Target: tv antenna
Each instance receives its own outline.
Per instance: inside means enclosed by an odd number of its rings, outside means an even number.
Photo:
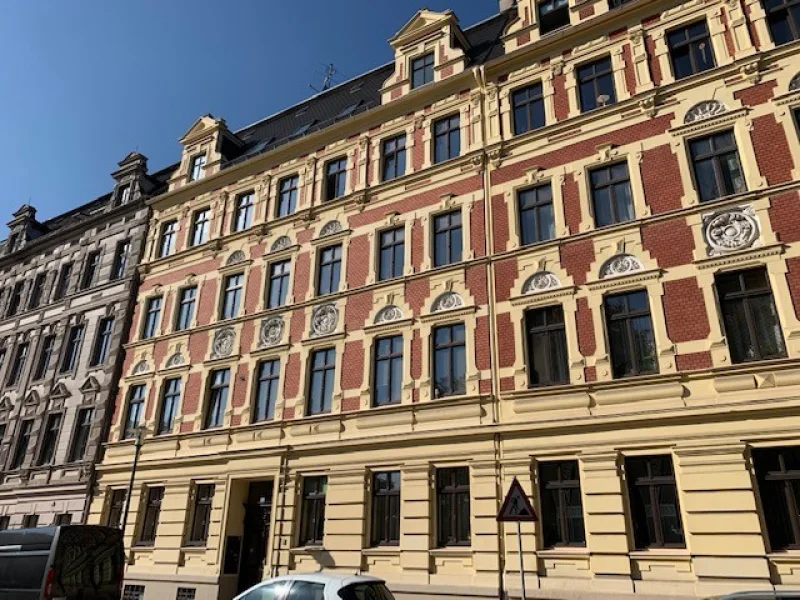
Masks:
[[[339,72],[335,68],[333,63],[329,63],[326,68],[323,83],[320,90],[317,88],[311,85],[309,87],[316,92],[320,93],[330,88],[333,81],[333,77]]]

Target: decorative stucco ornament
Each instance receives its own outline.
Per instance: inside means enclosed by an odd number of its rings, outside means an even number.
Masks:
[[[212,346],[212,358],[223,358],[228,356],[232,353],[235,337],[235,332],[233,328],[225,328],[216,332],[214,338]]]
[[[147,373],[150,369],[149,363],[145,360],[140,360],[134,367],[132,371],[133,376],[138,374]]]
[[[727,112],[728,108],[720,102],[715,100],[701,102],[692,107],[686,114],[684,122],[687,124],[696,122],[711,118]]]
[[[402,319],[403,315],[402,311],[395,305],[390,305],[381,309],[377,314],[373,323],[378,324],[395,321]]]
[[[717,255],[747,249],[753,246],[759,236],[759,226],[751,206],[737,207],[705,216],[703,220],[703,234],[709,250],[709,255]]]
[[[613,257],[606,262],[601,269],[600,276],[602,278],[614,277],[626,275],[640,271],[645,268],[639,259],[629,254],[621,254]]]
[[[270,252],[278,252],[284,250],[288,248],[292,245],[291,239],[287,236],[279,236],[273,243],[270,249]]]
[[[522,290],[523,294],[533,294],[542,292],[551,289],[557,288],[561,286],[559,279],[551,272],[547,271],[541,271],[532,275],[525,283]]]
[[[262,321],[259,336],[259,343],[261,347],[271,347],[276,345],[282,341],[285,325],[284,321],[282,317],[272,317]]]
[[[166,364],[166,368],[173,368],[185,365],[186,361],[185,357],[181,353],[177,352],[168,359]]]
[[[311,335],[315,337],[333,333],[337,327],[339,315],[338,309],[332,304],[327,304],[316,307],[313,311],[311,318]]]
[[[319,237],[323,237],[333,235],[342,231],[342,226],[340,222],[336,220],[333,220],[324,225],[320,231]]]
[[[241,250],[237,250],[232,253],[231,254],[226,261],[226,266],[229,266],[243,262],[247,260],[245,253]]]
[[[452,310],[462,307],[464,304],[462,297],[458,294],[454,292],[445,292],[438,297],[434,302],[432,306],[432,312],[438,312]]]

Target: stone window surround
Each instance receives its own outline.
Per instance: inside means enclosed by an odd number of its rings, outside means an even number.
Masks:
[[[541,83],[545,118],[544,128],[557,122],[554,107],[554,93],[553,80],[555,75],[551,65],[541,65],[537,63],[528,67],[510,73],[507,80],[502,84],[499,93],[499,118],[502,123],[503,139],[510,140],[539,130],[534,129],[515,135],[513,123],[513,115],[514,109],[512,103],[513,94],[517,91],[534,84]]]
[[[370,174],[371,187],[383,184],[389,184],[415,172],[413,162],[413,149],[415,145],[415,119],[408,120],[404,117],[391,122],[375,136],[370,138],[369,158],[371,163]],[[383,145],[385,141],[405,135],[405,173],[389,180],[383,181]]]
[[[341,307],[337,306],[339,310],[339,322],[334,333],[313,338],[304,339],[299,353],[300,369],[298,398],[284,400],[287,408],[294,408],[294,420],[303,420],[325,418],[335,415],[341,414],[343,401],[342,376],[343,359],[346,341],[343,331],[344,312]],[[331,408],[330,412],[313,415],[306,415],[309,399],[312,373],[311,366],[311,359],[316,350],[333,349],[335,357],[334,382],[331,399]],[[318,305],[306,308],[306,312],[309,322],[315,307],[327,304],[323,302]]]
[[[259,372],[259,363],[266,361],[277,360],[279,364],[279,377],[278,390],[275,405],[274,417],[272,421],[258,421],[259,425],[266,426],[272,423],[283,421],[284,409],[286,402],[284,393],[285,377],[289,356],[285,345],[278,346],[265,349],[260,351],[256,350],[251,351],[247,360],[244,364],[249,375],[246,384],[245,396],[246,400],[244,406],[234,408],[233,416],[240,416],[240,422],[242,426],[254,424],[253,417],[254,409],[257,401]]]
[[[622,103],[630,98],[625,77],[625,65],[623,57],[623,46],[628,43],[628,38],[621,38],[616,41],[607,41],[603,38],[591,42],[583,47],[575,48],[569,60],[563,67],[563,72],[565,76],[565,88],[569,104],[568,119],[597,112],[612,106]],[[584,65],[606,57],[610,55],[614,82],[614,86],[616,98],[615,102],[604,107],[599,107],[590,111],[583,111],[580,106],[577,73],[578,68]],[[552,65],[557,69],[557,65]]]
[[[368,273],[366,285],[371,285],[376,283],[385,284],[413,274],[412,255],[412,228],[415,214],[400,215],[396,213],[389,213],[382,223],[376,223],[367,234],[369,242]],[[400,228],[404,230],[404,262],[403,273],[401,277],[396,277],[385,280],[379,280],[380,257],[380,239],[382,233]]]
[[[263,280],[263,284],[257,308],[257,312],[270,311],[278,311],[289,310],[295,303],[295,297],[294,293],[295,285],[295,278],[297,262],[297,247],[292,247],[283,251],[272,253],[266,253],[262,258],[262,264],[260,268]],[[284,261],[289,261],[289,275],[288,292],[286,298],[286,303],[282,306],[274,308],[268,307],[268,298],[270,291],[270,278],[272,265]]]
[[[788,90],[789,82],[796,76],[800,75],[800,70],[796,73],[781,71],[777,76],[776,96],[770,104],[776,107],[773,113],[783,128],[786,135],[791,156],[795,167],[792,171],[791,175],[794,180],[800,179],[800,126],[795,119],[794,113],[800,111],[800,89],[794,90]]]
[[[479,146],[479,140],[475,139],[475,135],[469,135],[472,127],[471,118],[472,107],[467,99],[461,98],[459,94],[454,94],[434,104],[430,112],[416,118],[421,124],[415,123],[416,128],[422,128],[423,132],[424,157],[421,170],[449,165],[470,153],[474,146]],[[433,131],[434,123],[443,118],[459,115],[460,147],[460,152],[458,156],[435,164],[433,158],[434,148],[434,140]]]
[[[348,228],[345,215],[341,213],[333,214],[330,219],[326,217],[320,221],[314,237],[311,242],[311,249],[309,253],[309,283],[305,298],[298,299],[301,301],[307,301],[318,300],[324,303],[324,299],[332,301],[339,297],[341,293],[349,289],[347,277],[348,273],[348,252],[352,231]],[[319,254],[323,249],[340,244],[342,251],[341,256],[340,279],[338,291],[322,296],[317,293],[317,281],[319,270]],[[336,233],[321,237],[319,235],[321,229],[331,221],[339,221],[344,229]]]
[[[414,216],[419,220],[424,232],[422,254],[422,261],[420,267],[420,272],[426,272],[450,268],[456,265],[462,264],[475,258],[471,237],[471,215],[476,203],[483,198],[483,189],[460,196],[449,194],[442,194],[438,203],[429,205],[417,211]],[[433,224],[436,217],[448,213],[457,211],[461,213],[462,225],[462,256],[460,261],[437,267],[433,267],[434,235]]]

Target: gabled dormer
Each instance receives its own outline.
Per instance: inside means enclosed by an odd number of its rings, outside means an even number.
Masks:
[[[13,218],[7,225],[9,229],[9,236],[3,247],[3,254],[9,254],[17,251],[21,249],[30,241],[42,235],[47,232],[47,228],[36,220],[36,210],[32,205],[24,204],[13,214]]]
[[[219,172],[223,163],[237,157],[242,151],[244,144],[238,137],[227,128],[224,119],[216,119],[210,114],[200,118],[182,138],[180,142],[183,147],[183,153],[180,166],[170,180],[170,190],[178,188]]]
[[[110,207],[112,208],[133,202],[143,196],[147,196],[155,187],[155,183],[149,177],[147,173],[147,157],[137,152],[130,152],[123,160],[118,163],[119,169],[111,174],[116,182]]]
[[[381,91],[384,104],[401,97],[411,92],[464,71],[467,65],[467,57],[465,52],[468,48],[468,43],[458,24],[458,19],[451,10],[439,13],[423,9],[418,12],[389,42],[395,52],[395,72],[385,83]]]

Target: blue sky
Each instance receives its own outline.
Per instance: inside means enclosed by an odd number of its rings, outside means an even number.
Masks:
[[[224,118],[232,129],[243,127],[313,94],[308,85],[320,86],[327,62],[333,62],[339,72],[334,81],[343,81],[390,61],[393,55],[386,41],[420,8],[454,10],[464,28],[497,13],[497,0],[337,0],[280,1],[276,0],[140,0],[124,3],[118,0],[4,0],[0,9],[0,107],[3,137],[0,147],[0,224],[9,221],[14,210],[30,200],[44,220],[110,191],[115,164],[134,148],[148,156],[151,173],[180,159],[179,139],[200,115],[208,113]]]

